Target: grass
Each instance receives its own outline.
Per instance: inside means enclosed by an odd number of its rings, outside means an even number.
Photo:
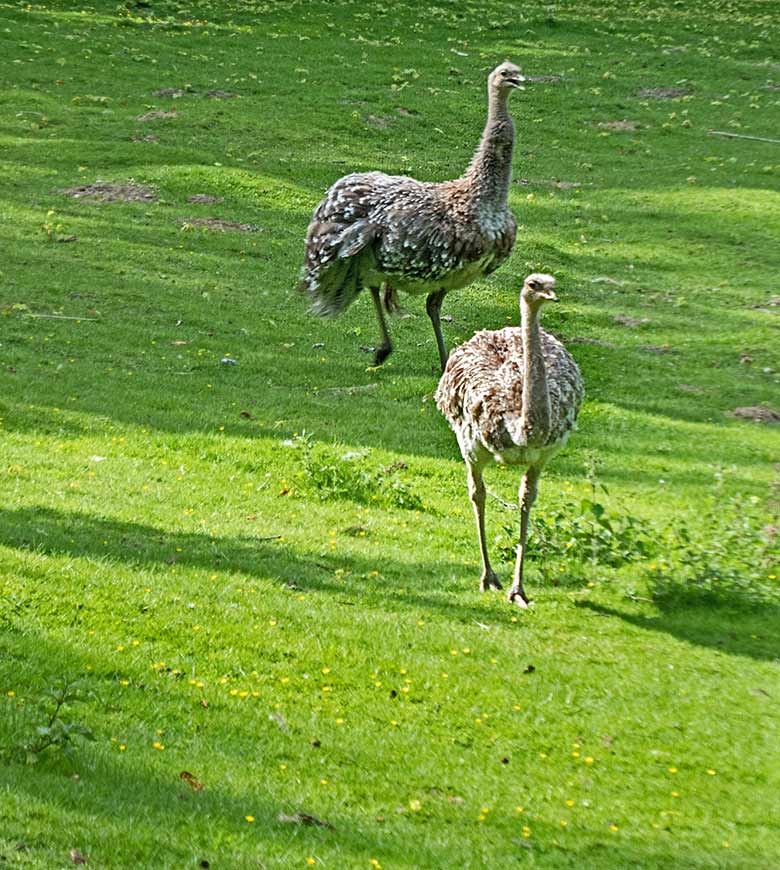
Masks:
[[[0,3],[0,143],[0,418],[0,860],[9,867],[71,867],[74,848],[95,867],[440,868],[483,866],[761,868],[779,865],[777,538],[765,526],[777,525],[778,429],[730,417],[734,407],[780,404],[777,308],[780,150],[775,144],[710,136],[708,129],[777,138],[778,18],[759,2],[518,4],[159,3]],[[349,170],[374,168],[436,180],[460,174],[482,129],[484,74],[506,56],[532,75],[558,76],[512,97],[519,135],[510,203],[522,226],[512,260],[494,276],[446,299],[448,341],[516,320],[519,277],[536,268],[556,274],[562,302],[544,321],[570,343],[589,388],[579,431],[543,479],[538,516],[560,532],[555,559],[532,561],[527,585],[537,605],[525,614],[477,591],[476,544],[461,462],[451,433],[430,400],[437,382],[434,337],[419,304],[391,325],[398,350],[380,371],[359,348],[377,340],[370,303],[361,299],[337,322],[312,320],[294,289],[308,216],[329,183]],[[95,203],[63,194],[78,185],[132,180],[156,191],[156,201]],[[587,502],[600,505],[616,529],[635,524],[619,558],[581,557],[599,533]],[[507,549],[515,513],[490,500],[489,531]],[[516,498],[517,474],[496,468],[488,485],[507,502]],[[208,231],[194,222],[205,217],[256,225],[257,233]],[[49,731],[54,691],[65,682],[71,692]],[[278,819],[309,812],[333,829]],[[187,203],[194,193],[222,197],[216,205]],[[640,96],[644,89],[672,89],[677,97]],[[175,116],[138,121],[139,115],[174,109]],[[95,740],[62,729],[82,725]]]

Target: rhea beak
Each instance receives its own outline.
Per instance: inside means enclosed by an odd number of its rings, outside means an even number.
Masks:
[[[547,301],[550,302],[558,302],[559,300],[556,294],[553,290],[550,290],[541,296]]]
[[[523,90],[525,89],[522,83],[526,81],[525,77],[519,74],[517,74],[507,78],[506,81],[510,86],[516,89]]]

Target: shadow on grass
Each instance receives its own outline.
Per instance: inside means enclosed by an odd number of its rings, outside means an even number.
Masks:
[[[47,819],[101,867],[174,867],[207,866],[221,857],[225,867],[265,867],[268,859],[272,866],[298,866],[314,849],[338,849],[353,857],[356,866],[368,863],[365,853],[382,854],[392,866],[404,866],[404,845],[381,835],[381,827],[347,806],[335,811],[332,799],[295,796],[299,789],[284,783],[269,787],[278,771],[278,760],[309,747],[309,736],[295,729],[283,735],[265,714],[254,719],[225,712],[203,714],[200,726],[183,738],[180,751],[171,745],[160,755],[138,739],[121,755],[105,733],[97,733],[96,748],[79,742],[71,759],[52,753],[39,756],[36,767],[4,758],[0,770],[0,787],[14,802],[0,805],[1,837],[24,843],[24,851],[42,867],[62,866],[63,857],[51,855]],[[61,669],[84,670],[64,646],[49,646],[43,638],[27,636],[15,645],[21,674],[51,671],[53,661]],[[357,777],[367,776],[368,756],[334,748],[328,761],[333,768]],[[195,767],[195,776],[205,779],[203,790],[193,791],[179,776],[191,763],[183,760],[192,744],[204,768]],[[279,815],[300,811],[315,813],[333,825],[332,829],[279,822]],[[155,715],[164,718],[172,701],[158,698]],[[66,720],[83,721],[90,711],[79,709],[65,715]],[[7,637],[0,645],[7,663],[15,641]],[[231,771],[244,771],[243,781],[258,785],[239,788]],[[435,866],[435,856],[422,847],[427,866]],[[136,717],[126,727],[138,728]],[[245,816],[255,817],[250,827]],[[205,754],[203,744],[213,744]]]
[[[395,560],[298,551],[284,543],[252,536],[218,537],[203,533],[172,532],[148,525],[47,508],[21,508],[14,510],[0,510],[0,545],[52,556],[64,555],[110,562],[115,560],[129,565],[190,566],[202,569],[241,573],[257,579],[268,578],[284,587],[336,594],[344,604],[358,598],[362,606],[391,607],[438,614],[457,622],[492,619],[495,615],[496,596],[483,596],[481,605],[464,603],[462,593],[477,588],[477,569],[470,570],[468,579],[462,578],[464,567],[439,562],[399,561]],[[431,591],[424,593],[410,589],[410,581],[418,589],[425,587],[422,578],[432,578]],[[337,569],[342,579],[335,580]]]
[[[735,607],[698,605],[663,608],[655,615],[627,611],[590,601],[578,601],[575,605],[598,615],[617,618],[645,631],[661,632],[695,645],[714,649],[730,655],[745,656],[759,660],[774,661],[780,660],[780,638],[775,627],[780,623],[780,608],[769,605],[762,608],[749,608],[735,601]]]

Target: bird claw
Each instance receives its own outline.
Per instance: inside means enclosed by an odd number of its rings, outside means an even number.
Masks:
[[[383,345],[376,349],[373,364],[374,368],[380,366],[390,354],[392,351],[392,346]]]
[[[491,588],[499,589],[503,588],[498,578],[494,572],[491,570],[483,573],[480,579],[480,591],[484,592]]]
[[[522,609],[528,609],[531,603],[522,591],[518,589],[510,589],[507,594],[507,601],[514,604]]]

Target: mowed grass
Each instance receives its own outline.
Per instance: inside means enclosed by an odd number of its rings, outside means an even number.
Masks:
[[[777,525],[779,430],[729,416],[735,407],[780,407],[779,281],[780,145],[708,135],[708,129],[777,139],[780,74],[778,19],[766,3],[525,3],[173,3],[147,4],[0,3],[0,355],[0,864],[36,868],[72,867],[74,848],[96,868],[348,868],[609,867],[764,868],[780,866],[778,614],[770,528],[755,563],[763,598],[738,585],[716,604],[656,595],[670,528],[685,527],[700,543],[705,574],[738,498],[756,527]],[[519,134],[510,202],[521,228],[510,264],[445,301],[446,336],[453,345],[480,329],[516,323],[520,278],[535,268],[558,276],[561,302],[544,320],[569,343],[588,384],[579,430],[542,478],[540,517],[595,495],[615,517],[632,518],[656,538],[656,553],[612,567],[574,551],[549,570],[537,560],[529,565],[530,612],[512,610],[499,595],[479,595],[476,539],[456,441],[431,402],[437,381],[434,336],[418,300],[391,326],[398,350],[379,371],[368,368],[377,330],[368,298],[335,322],[313,320],[294,290],[308,217],[329,183],[350,170],[377,169],[438,181],[461,173],[482,130],[485,73],[506,56],[539,78],[511,100]],[[72,738],[73,753],[35,749],[53,706],[45,693],[65,681],[78,696],[60,718],[89,728],[95,741]],[[98,181],[149,186],[155,201],[96,203],[62,193]],[[516,513],[490,498],[489,533],[507,544]],[[505,502],[516,499],[517,471],[496,469],[487,483]],[[258,232],[213,232],[194,223],[206,217],[252,225]],[[310,479],[317,455],[332,470],[336,484],[319,492]],[[333,827],[305,824],[295,813],[307,813]],[[221,198],[209,204],[187,202],[196,193]],[[354,480],[376,482],[374,499]],[[152,110],[174,115],[137,121]]]

